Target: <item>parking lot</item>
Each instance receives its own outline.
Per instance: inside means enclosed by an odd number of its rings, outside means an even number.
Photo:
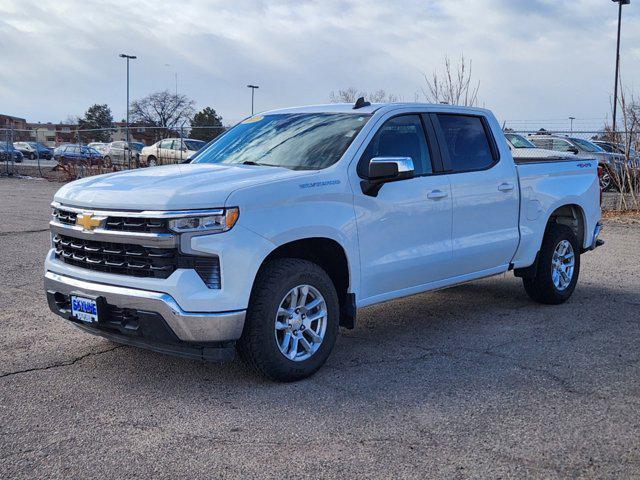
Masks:
[[[117,345],[84,333],[49,312],[42,289],[43,259],[49,244],[49,202],[59,185],[42,180],[0,179],[0,275],[0,478],[116,478],[309,477],[313,478],[466,477],[637,477],[640,467],[640,223],[634,220],[608,221],[604,232],[605,246],[583,257],[580,283],[570,302],[559,306],[543,306],[530,302],[517,279],[510,274],[361,310],[356,330],[343,330],[328,364],[310,379],[294,384],[273,384],[251,375],[239,361],[223,365],[206,364]]]

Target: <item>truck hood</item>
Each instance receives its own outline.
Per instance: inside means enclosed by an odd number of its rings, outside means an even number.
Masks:
[[[203,164],[185,164],[140,169],[84,178],[65,185],[54,195],[54,200],[65,205],[95,209],[148,210],[178,210],[216,208],[224,206],[227,198],[234,190],[256,184],[308,175],[309,171],[295,171],[283,168],[258,166]]]

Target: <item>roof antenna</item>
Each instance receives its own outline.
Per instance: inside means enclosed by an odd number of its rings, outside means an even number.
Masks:
[[[358,98],[353,108],[354,109],[358,109],[369,106],[372,104],[369,102],[365,101],[364,97],[359,97],[361,98]]]

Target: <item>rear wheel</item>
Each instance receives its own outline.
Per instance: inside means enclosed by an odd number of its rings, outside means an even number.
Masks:
[[[535,301],[546,304],[559,304],[565,302],[572,294],[575,289],[578,279],[580,267],[580,246],[574,232],[567,226],[553,223],[547,228],[538,259],[536,274],[532,277],[523,279],[524,288],[528,295]]]
[[[311,262],[299,259],[277,259],[266,264],[259,273],[252,293],[242,336],[238,343],[238,349],[241,356],[254,370],[272,380],[286,382],[300,380],[313,374],[323,365],[331,352],[337,336],[339,324],[339,305],[336,290],[330,278],[322,268]]]

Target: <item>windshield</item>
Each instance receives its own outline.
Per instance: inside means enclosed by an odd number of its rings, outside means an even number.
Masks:
[[[538,148],[537,146],[523,136],[516,134],[505,134],[505,136],[514,148]]]
[[[361,114],[313,113],[292,113],[290,114],[276,114],[251,117],[222,135],[194,159],[194,163],[251,164],[282,167],[297,170],[313,170],[326,168],[338,161],[370,116]]]
[[[570,139],[573,143],[578,145],[582,149],[588,152],[604,152],[604,150],[600,147],[586,140],[581,139],[577,138],[570,138]]]

